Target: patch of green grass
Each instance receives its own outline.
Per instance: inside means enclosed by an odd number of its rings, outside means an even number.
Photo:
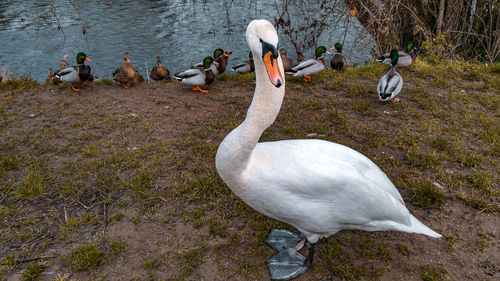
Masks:
[[[443,269],[438,268],[434,266],[428,265],[423,265],[421,266],[420,267],[421,273],[421,277],[423,281],[438,281],[445,280],[446,275],[446,271]]]
[[[421,151],[415,146],[414,146],[407,150],[406,159],[408,163],[414,167],[419,168],[435,168],[439,166],[440,164],[440,160],[437,154],[433,151],[429,151],[427,152]]]
[[[72,250],[68,257],[65,259],[68,266],[75,270],[79,271],[88,270],[93,270],[100,266],[106,262],[106,253],[105,249],[92,243],[88,244],[81,245]]]
[[[25,78],[20,78],[8,80],[4,82],[0,83],[0,90],[16,90],[16,92],[22,92],[29,89],[37,89],[40,85],[37,81],[33,79],[28,77],[23,77]]]
[[[9,154],[7,155],[2,155],[2,157],[0,161],[0,171],[4,171],[15,170],[19,169],[21,160],[18,155]]]
[[[397,243],[399,244],[397,244],[398,250],[401,254],[405,256],[409,256],[411,252],[408,247],[402,244]]]
[[[468,181],[476,187],[483,191],[487,193],[492,193],[491,188],[493,184],[494,180],[493,176],[491,174],[483,172],[479,172],[475,171],[467,177]]]
[[[31,281],[38,280],[42,280],[42,273],[43,269],[41,264],[37,262],[33,262],[29,263],[22,276],[22,280],[25,281]]]
[[[369,114],[372,107],[372,104],[368,102],[362,100],[358,100],[353,102],[352,102],[351,106],[354,111],[362,115],[366,115]]]
[[[116,256],[121,253],[127,251],[127,246],[125,242],[116,240],[112,240],[110,241],[97,241],[90,243],[81,245],[74,248],[68,256],[64,257],[66,264],[74,270],[80,271],[89,270],[94,270],[111,260]]]
[[[413,183],[412,188],[412,193],[411,202],[418,206],[425,208],[439,208],[445,203],[445,199],[446,193],[435,186],[428,180],[424,180],[422,181],[418,181]]]
[[[186,180],[175,187],[174,194],[185,198],[189,200],[196,199],[205,199],[212,200],[228,194],[229,192],[227,188],[218,175],[214,169],[211,169],[195,178]]]
[[[124,214],[119,212],[117,213],[116,213],[108,217],[108,223],[110,224],[114,224],[120,221],[121,221],[121,220],[124,216]]]
[[[25,199],[29,199],[38,198],[44,195],[46,190],[47,180],[47,176],[43,172],[35,170],[30,170],[20,183],[15,192],[16,197]]]
[[[366,95],[368,92],[365,86],[357,82],[352,82],[354,83],[348,84],[348,92],[350,96],[356,97],[360,97]]]
[[[209,219],[207,222],[209,228],[209,232],[214,235],[222,237],[226,237],[227,232],[226,228],[227,228],[226,224],[222,223],[219,222],[214,219]]]
[[[486,71],[490,73],[496,74],[500,74],[500,63],[496,63],[491,65],[487,67],[486,66]]]
[[[463,193],[459,193],[457,198],[459,198],[465,202],[470,206],[482,211],[496,213],[500,212],[500,206],[495,204],[488,203],[487,199],[479,197],[477,194],[469,197]]]
[[[0,264],[6,267],[8,269],[6,270],[11,270],[17,266],[17,262],[14,255],[8,254],[6,254],[4,258],[0,261]]]
[[[157,257],[146,258],[142,263],[141,261],[141,267],[146,270],[150,272],[150,273],[158,270],[167,262],[166,255],[164,252]]]
[[[304,108],[311,110],[315,110],[323,108],[323,102],[320,100],[313,97],[309,97],[305,99],[304,104]]]
[[[101,79],[94,84],[101,85],[113,85],[113,80],[108,78],[105,78]]]

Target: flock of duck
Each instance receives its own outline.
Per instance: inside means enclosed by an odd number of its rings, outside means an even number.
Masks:
[[[415,57],[413,50],[414,45],[411,41],[406,48],[406,52],[393,49],[390,53],[385,54],[377,60],[391,66],[381,79],[377,88],[378,96],[380,101],[396,101],[395,97],[400,93],[403,84],[403,80],[397,68],[409,66],[414,61]],[[226,52],[219,48],[214,51],[214,57],[206,56],[202,62],[194,65],[187,70],[173,75],[172,78],[192,86],[193,91],[208,92],[199,86],[210,85],[216,79],[217,75],[224,73],[228,63],[228,59],[232,52]],[[83,53],[78,53],[76,57],[77,66],[69,66],[64,58],[60,63],[60,70],[54,72],[52,68],[49,69],[49,75],[46,79],[46,84],[57,84],[61,82],[67,82],[75,92],[80,90],[73,85],[83,86],[83,82],[88,81],[92,82],[94,78],[90,72],[90,66],[85,65],[85,61],[92,61]],[[303,77],[305,82],[310,82],[313,75],[327,69],[327,61],[324,55],[332,55],[325,46],[320,46],[315,49],[315,57],[303,60],[296,65],[288,58],[286,50],[282,48],[278,52],[282,60],[285,73],[297,77]],[[113,72],[112,78],[125,88],[129,87],[131,82],[138,83],[144,82],[144,79],[132,65],[130,61],[130,54],[124,53],[124,64]],[[330,67],[340,72],[348,63],[342,54],[342,43],[337,43],[329,49],[337,51],[330,61]],[[170,79],[170,72],[162,64],[161,58],[157,56],[156,65],[150,72],[150,77],[156,81]],[[256,71],[252,52],[249,52],[249,60],[234,66],[231,70],[237,73],[247,73]]]
[[[343,229],[352,229],[370,231],[387,231],[391,230],[421,234],[435,238],[442,236],[420,222],[406,207],[402,197],[395,186],[381,169],[364,155],[346,146],[318,139],[300,139],[269,142],[258,142],[261,135],[275,120],[280,110],[285,92],[285,73],[311,82],[311,76],[325,69],[328,65],[324,55],[331,53],[323,46],[316,47],[315,58],[304,60],[294,66],[286,56],[286,50],[278,50],[278,35],[273,25],[266,20],[254,20],[247,26],[246,37],[250,49],[249,60],[231,68],[238,73],[255,72],[256,84],[254,96],[244,121],[227,135],[218,147],[215,162],[220,177],[235,194],[255,210],[267,216],[289,224],[296,228],[300,234],[285,230],[271,230],[266,242],[279,252],[267,261],[272,279],[291,279],[305,272],[312,264],[317,242],[321,238],[330,236]],[[173,75],[175,79],[193,86],[193,90],[206,91],[199,87],[212,83],[217,75],[224,72],[231,52],[225,52],[221,49],[216,49],[213,57],[205,57],[201,63],[194,65],[187,70]],[[414,59],[412,42],[404,52],[392,51],[378,60],[391,66],[378,85],[379,99],[383,101],[393,99],[401,89],[403,81],[396,68],[410,65]],[[92,61],[83,53],[79,53],[76,58],[78,66],[61,65],[61,69],[47,77],[47,82],[56,83],[63,81],[69,83],[73,89],[78,90],[73,86],[92,79],[90,67],[85,65],[85,61]],[[124,64],[113,73],[113,78],[127,88],[134,79],[142,80],[137,71],[130,63],[129,53],[125,53]],[[333,69],[342,70],[346,63],[342,53],[342,45],[338,42],[329,50],[337,50],[329,64]],[[169,79],[169,71],[163,66],[158,56],[156,67],[151,70],[151,78],[155,80]],[[308,254],[303,255],[298,252],[305,245]]]

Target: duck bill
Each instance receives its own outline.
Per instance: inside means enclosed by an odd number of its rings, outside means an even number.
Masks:
[[[269,52],[265,54],[263,58],[268,75],[270,80],[272,84],[278,88],[283,84],[284,80],[280,70],[279,67],[277,59],[272,57],[272,53],[270,50]]]
[[[85,60],[91,62],[92,60],[90,58],[86,57]]]

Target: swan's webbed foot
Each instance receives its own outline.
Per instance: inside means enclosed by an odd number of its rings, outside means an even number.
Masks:
[[[301,234],[298,235],[287,230],[282,230],[272,229],[266,241],[271,247],[278,251],[278,253],[269,259],[267,263],[272,279],[277,280],[286,280],[294,278],[305,272],[312,264],[315,248],[315,244],[308,243],[306,238]],[[298,252],[305,244],[309,252],[306,258]]]
[[[282,249],[275,255],[268,260],[267,263],[271,275],[271,279],[276,280],[288,280],[294,278],[298,276],[306,271],[308,267],[305,266],[305,260],[304,256],[303,256],[293,249]]]
[[[278,251],[285,249],[293,248],[297,251],[302,248],[306,239],[302,234],[296,234],[290,231],[283,229],[272,229],[265,242],[269,245],[274,249]]]

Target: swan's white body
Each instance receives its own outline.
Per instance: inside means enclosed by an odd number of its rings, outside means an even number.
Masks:
[[[381,101],[385,101],[390,100],[397,96],[400,92],[402,88],[403,84],[403,80],[401,76],[397,71],[395,67],[391,66],[391,67],[380,80],[377,88],[378,96]],[[399,65],[399,58],[398,63]]]
[[[277,46],[278,40],[276,32],[270,23],[264,20],[250,22],[246,36],[254,57],[256,77],[256,90],[245,120],[224,139],[218,149],[216,157],[216,167],[222,179],[235,194],[253,208],[265,215],[292,225],[305,235],[310,243],[316,243],[319,238],[330,236],[342,229],[356,229],[372,231],[385,230],[397,230],[407,232],[424,234],[433,237],[441,236],[418,221],[406,208],[399,192],[383,172],[365,156],[347,147],[335,143],[319,140],[291,140],[257,143],[264,130],[273,123],[279,112],[283,100],[285,88],[284,83],[278,89],[270,82],[259,47],[259,39]],[[282,58],[278,58],[279,68],[283,74]]]

